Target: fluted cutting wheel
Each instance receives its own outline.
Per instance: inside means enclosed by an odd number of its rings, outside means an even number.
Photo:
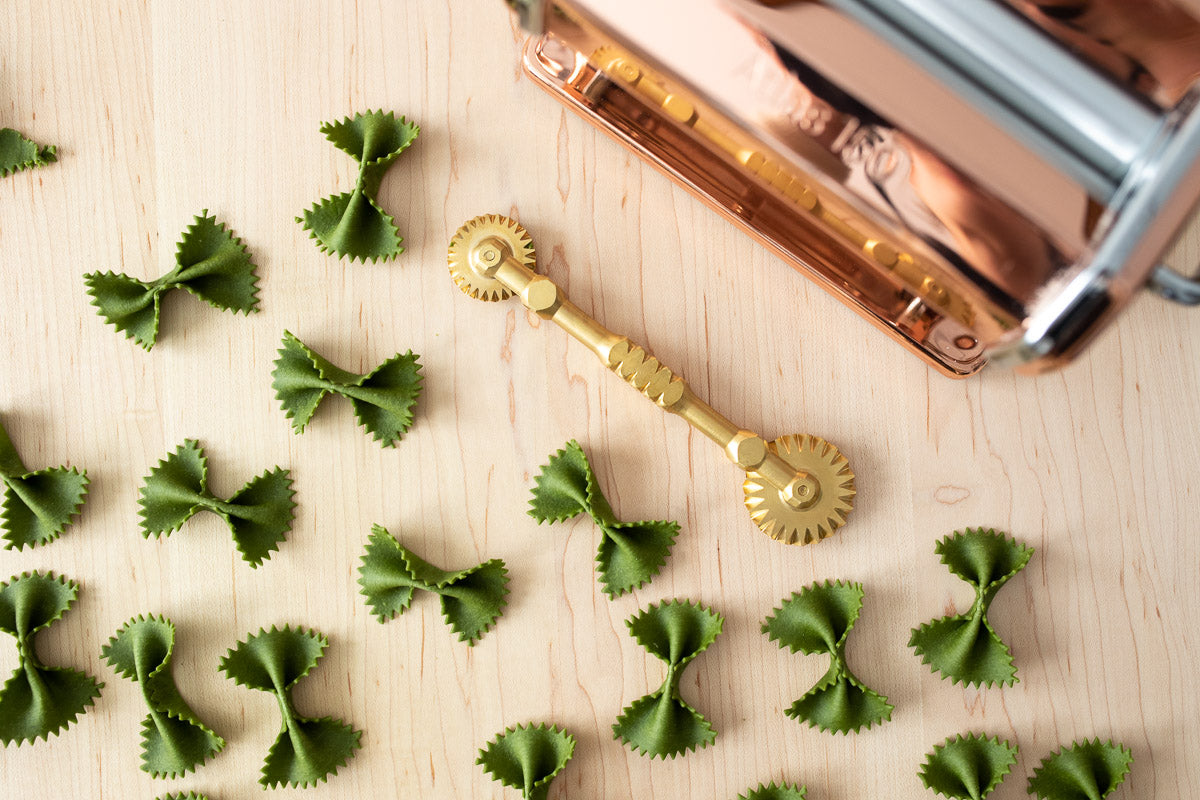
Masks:
[[[819,437],[804,434],[783,436],[769,443],[768,447],[790,465],[811,475],[820,485],[820,494],[808,509],[789,506],[777,489],[753,472],[749,472],[744,483],[745,503],[753,520],[764,533],[776,540],[791,544],[808,544],[828,537],[845,523],[847,514],[852,510],[856,492],[853,473],[846,458],[834,445]]]
[[[450,241],[448,252],[449,271],[456,285],[465,293],[474,298],[489,301],[508,299],[513,294],[504,284],[480,271],[471,261],[470,253],[477,244],[490,237],[495,237],[506,243],[516,259],[532,269],[537,269],[533,242],[524,228],[515,221],[505,216],[493,214],[475,217],[459,228]]]

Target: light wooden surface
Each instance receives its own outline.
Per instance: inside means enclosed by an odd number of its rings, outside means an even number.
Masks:
[[[964,383],[943,379],[519,76],[516,31],[499,1],[391,0],[267,2],[240,0],[7,0],[0,9],[0,122],[60,148],[61,163],[1,181],[0,413],[29,466],[82,465],[94,481],[81,520],[50,547],[0,554],[1,576],[48,568],[82,581],[79,603],[39,641],[45,661],[83,667],[107,682],[97,706],[57,739],[0,751],[0,797],[135,799],[193,787],[221,800],[258,797],[257,772],[280,721],[271,697],[239,688],[216,671],[224,650],[261,626],[289,622],[318,627],[333,640],[324,660],[297,691],[301,713],[340,715],[365,731],[363,751],[327,785],[272,793],[281,798],[513,798],[474,766],[475,751],[505,726],[536,719],[569,727],[580,743],[552,798],[730,798],[762,780],[807,782],[812,799],[926,798],[915,769],[932,745],[967,729],[1000,734],[1020,744],[1021,760],[994,800],[1024,798],[1025,777],[1050,750],[1077,737],[1114,737],[1132,746],[1137,762],[1120,798],[1187,798],[1200,786],[1200,400],[1200,316],[1145,298],[1082,360],[1062,373],[1031,379],[996,370]],[[535,236],[544,269],[608,326],[641,339],[730,418],[768,435],[810,430],[841,444],[861,477],[858,508],[847,530],[814,548],[787,549],[755,532],[742,507],[739,475],[717,449],[604,373],[584,349],[508,304],[484,305],[461,296],[445,274],[447,237],[464,219],[489,211],[517,213]],[[1021,681],[1014,689],[962,690],[930,673],[906,647],[910,627],[970,602],[970,591],[936,561],[934,540],[969,524],[1001,527],[1038,548],[1030,567],[997,597],[992,618],[1017,655]],[[262,277],[262,312],[249,318],[216,311],[183,294],[166,299],[160,343],[146,354],[104,324],[87,302],[81,274],[107,268],[149,278],[167,270],[179,232],[207,207],[248,242]],[[219,494],[276,462],[293,470],[300,506],[291,537],[258,571],[241,562],[219,520],[201,514],[166,541],[146,541],[137,532],[136,493],[148,468],[187,436],[203,441]],[[897,706],[892,723],[853,737],[822,735],[781,714],[828,666],[824,658],[787,655],[759,633],[759,621],[788,593],[825,577],[863,581],[867,604],[849,646],[852,666]],[[380,197],[406,234],[408,251],[392,264],[349,264],[319,253],[292,217],[317,198],[351,186],[354,164],[319,135],[319,122],[379,106],[415,117],[423,133],[387,176]],[[665,670],[630,639],[622,621],[647,603],[677,595],[700,600],[725,614],[727,631],[689,668],[683,692],[720,730],[715,747],[672,761],[648,761],[613,741],[609,727],[623,706],[660,684]],[[684,528],[663,573],[643,591],[609,602],[592,570],[598,532],[586,521],[539,528],[524,512],[533,474],[570,437],[587,447],[619,516],[677,518]],[[285,327],[348,369],[365,369],[408,347],[421,354],[427,383],[413,430],[396,450],[383,450],[357,427],[344,401],[328,401],[304,435],[293,434],[269,387],[271,365]],[[502,557],[511,568],[512,602],[498,626],[472,649],[454,640],[430,596],[386,626],[371,619],[357,591],[355,566],[373,521],[445,567]],[[154,781],[139,770],[140,690],[101,663],[100,646],[131,615],[168,613],[180,628],[175,675],[185,697],[229,742],[227,750],[186,780]],[[16,664],[11,640],[0,642],[0,673]]]

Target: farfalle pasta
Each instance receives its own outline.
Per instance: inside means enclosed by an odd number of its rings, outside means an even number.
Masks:
[[[377,202],[376,195],[384,175],[396,160],[417,138],[419,126],[389,112],[378,110],[322,124],[321,131],[335,146],[355,159],[360,167],[354,190],[321,199],[296,219],[317,243],[322,251],[361,261],[389,260],[403,252],[402,239],[392,217]]]
[[[306,345],[286,330],[273,373],[273,388],[296,433],[302,433],[326,395],[333,393],[348,399],[358,421],[384,447],[394,446],[412,426],[414,409],[422,387],[419,358],[410,351],[395,355],[367,374],[355,374],[337,367]]]
[[[169,619],[161,616],[138,616],[125,623],[102,649],[102,656],[119,675],[137,682],[149,711],[142,725],[142,770],[157,778],[173,778],[186,774],[223,749],[226,742],[197,717],[176,688],[171,667],[175,641],[175,627]]]
[[[716,730],[698,711],[683,701],[680,695],[680,687],[686,666],[709,647],[722,631],[724,619],[721,615],[696,603],[683,600],[674,600],[651,606],[629,618],[626,623],[634,639],[652,654],[667,664],[667,676],[658,690],[635,701],[623,710],[613,727],[614,736],[643,755],[665,758],[709,746],[716,738]]]
[[[325,781],[350,759],[360,746],[361,733],[350,725],[331,717],[315,718],[301,717],[295,710],[292,698],[293,687],[316,666],[328,644],[328,638],[315,631],[288,627],[260,631],[240,642],[221,659],[220,669],[228,678],[245,687],[274,694],[282,717],[281,731],[267,753],[258,782],[265,788],[282,785],[308,787]]]
[[[1098,738],[1091,741],[1076,742],[1046,757],[1030,778],[1027,791],[1041,800],[1104,800],[1124,782],[1131,768],[1133,760],[1132,750],[1111,741],[1103,744]]]
[[[37,657],[34,639],[38,634],[60,619],[71,607],[78,595],[78,583],[65,578],[34,571],[15,576],[0,586],[0,630],[16,638],[19,665],[0,691],[0,744],[21,743],[44,739],[65,729],[99,697],[103,684],[84,672],[66,667],[45,666]]]
[[[402,545],[383,526],[375,525],[359,567],[361,591],[373,613],[382,624],[407,610],[417,590],[438,594],[444,619],[461,640],[473,645],[498,619],[507,603],[508,579],[506,566],[501,559],[492,559],[473,567],[457,571],[445,571],[428,563]]]
[[[603,533],[595,560],[603,591],[612,596],[618,596],[644,585],[661,570],[670,551],[680,526],[670,521],[620,522],[602,493],[586,454],[576,441],[572,440],[552,456],[536,478],[528,513],[539,522],[560,522],[586,512]]]
[[[266,471],[249,481],[228,500],[219,499],[209,491],[207,484],[208,469],[206,456],[197,441],[188,439],[154,467],[146,478],[139,494],[140,525],[143,536],[156,538],[176,531],[199,510],[206,510],[218,515],[227,523],[238,551],[252,567],[257,567],[274,552],[290,530],[296,505],[289,471],[279,467]]]
[[[1015,663],[1011,652],[992,627],[987,617],[988,608],[999,590],[1030,561],[1034,549],[993,530],[969,529],[938,541],[935,549],[950,571],[975,588],[976,598],[970,610],[963,614],[947,616],[924,624],[912,631],[909,646],[933,669],[954,682],[969,685],[1011,685],[1017,682]]]
[[[890,719],[893,709],[885,697],[866,687],[851,671],[846,661],[846,642],[862,609],[864,593],[862,584],[828,581],[824,584],[814,584],[794,594],[767,617],[762,626],[763,633],[783,647],[809,655],[825,653],[831,657],[831,664],[825,675],[804,695],[795,701],[785,713],[789,716],[825,731],[841,733],[855,732]]]
[[[147,282],[109,271],[88,273],[84,276],[88,292],[101,317],[146,350],[150,350],[156,342],[159,330],[161,298],[164,293],[176,289],[183,289],[218,309],[247,313],[258,310],[258,288],[255,267],[242,240],[204,210],[184,231],[177,246],[174,267],[160,278]]]
[[[89,482],[86,472],[62,466],[34,471],[27,470],[2,424],[0,422],[0,482],[3,486],[3,501],[0,507],[0,522],[6,549],[21,549],[45,544],[58,538],[79,512],[86,496]]]
[[[43,146],[25,137],[16,130],[3,127],[0,131],[0,178],[28,169],[36,168],[57,161],[57,150],[55,146]]]
[[[777,784],[773,782],[769,784],[761,784],[756,788],[738,796],[737,800],[806,800],[806,788],[795,784]]]
[[[521,792],[523,800],[546,800],[551,783],[562,771],[573,755],[576,744],[575,736],[557,727],[527,724],[507,729],[480,750],[476,761],[493,780]]]
[[[926,787],[953,800],[985,800],[1011,771],[1017,760],[1018,747],[995,736],[989,738],[973,734],[949,738],[930,752],[919,772],[920,779]]]

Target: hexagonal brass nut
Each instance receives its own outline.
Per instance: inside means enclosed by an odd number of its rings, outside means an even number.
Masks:
[[[556,307],[559,303],[558,288],[552,281],[541,275],[533,277],[522,291],[520,297],[525,306],[538,314],[546,312]]]
[[[761,465],[767,455],[767,444],[759,435],[750,431],[742,430],[733,437],[725,449],[729,458],[745,470],[752,470]]]

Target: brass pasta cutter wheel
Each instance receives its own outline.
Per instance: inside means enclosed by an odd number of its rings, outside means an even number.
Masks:
[[[756,433],[738,427],[698,397],[684,380],[628,338],[609,331],[568,300],[560,288],[546,276],[537,273],[534,246],[527,232],[517,222],[500,215],[483,215],[466,222],[454,235],[448,247],[449,272],[460,289],[473,298],[496,302],[516,294],[528,309],[557,324],[595,353],[603,364],[663,409],[680,417],[723,448],[728,457],[746,472],[744,488],[746,506],[758,527],[771,538],[790,544],[807,544],[827,537],[844,524],[856,494],[854,476],[846,458],[835,445],[810,434],[786,435],[768,443]]]

